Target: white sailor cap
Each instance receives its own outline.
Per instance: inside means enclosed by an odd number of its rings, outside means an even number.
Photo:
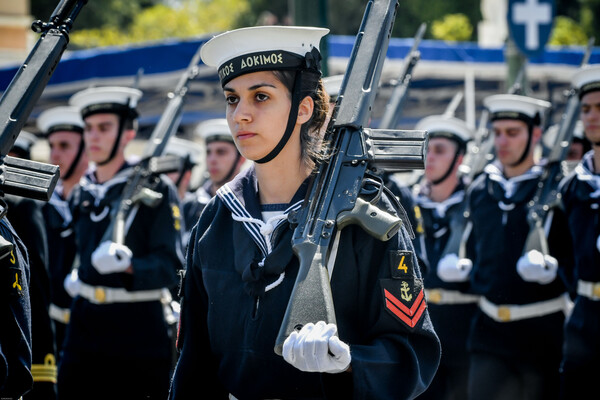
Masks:
[[[195,165],[199,163],[204,152],[203,147],[199,144],[193,141],[175,137],[171,137],[168,142],[164,150],[164,155],[173,155],[181,157],[183,159],[187,159],[191,165]]]
[[[323,78],[323,83],[325,90],[328,94],[332,102],[335,102],[340,92],[342,83],[344,78],[344,74],[338,74],[340,75],[335,75]]]
[[[590,66],[587,66],[578,70],[572,79],[572,84],[578,91],[579,98],[592,91],[600,91],[600,65],[594,65]]]
[[[573,139],[584,139],[585,137],[585,135],[583,121],[579,120],[578,120],[575,125],[573,132]]]
[[[468,141],[472,140],[474,133],[472,129],[462,120],[456,117],[440,115],[432,115],[422,119],[416,124],[414,129],[419,130],[427,130],[429,138],[438,137],[444,137],[458,142],[461,147],[465,146]]]
[[[234,143],[233,138],[231,133],[226,119],[222,118],[217,118],[204,121],[199,124],[198,125],[195,130],[195,134],[203,139],[207,144],[216,141],[223,141],[227,142]]]
[[[218,68],[219,78],[223,86],[233,78],[248,73],[267,70],[283,70],[306,69],[320,71],[320,60],[319,45],[321,38],[330,31],[325,28],[289,26],[256,26],[228,31],[214,37],[201,47],[201,58],[206,65]]]
[[[23,158],[30,159],[31,149],[38,139],[38,137],[32,133],[24,130],[21,130],[10,151],[17,153],[19,157]]]
[[[84,123],[79,108],[71,106],[58,106],[44,111],[37,117],[37,127],[47,136],[48,136],[57,131],[66,131],[78,133],[83,133],[84,127]]]
[[[142,97],[142,92],[137,89],[126,87],[93,87],[81,91],[74,94],[69,100],[69,104],[79,108],[83,119],[90,115],[100,113],[114,113],[125,117],[134,118],[138,116],[136,109],[138,101]]]
[[[539,100],[531,97],[511,94],[500,94],[487,97],[483,100],[484,106],[490,111],[490,120],[493,121],[500,119],[515,119],[536,125],[540,124],[542,115],[551,105],[551,103],[543,100]]]

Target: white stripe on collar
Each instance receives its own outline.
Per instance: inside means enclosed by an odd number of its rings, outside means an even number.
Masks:
[[[524,173],[518,176],[506,179],[503,174],[503,170],[500,164],[495,162],[487,165],[484,169],[484,172],[486,172],[492,181],[498,182],[505,192],[506,199],[510,199],[515,194],[519,186],[519,184],[525,181],[538,178],[543,172],[543,166],[535,165]]]
[[[237,221],[242,222],[244,226],[261,251],[264,257],[271,253],[274,239],[270,234],[279,226],[286,221],[289,213],[300,208],[303,202],[302,200],[295,203],[289,207],[281,214],[270,219],[266,222],[258,219],[254,219],[235,195],[227,183],[217,190],[217,195],[225,204],[230,210],[232,214],[232,218]]]
[[[464,199],[464,190],[460,190],[455,192],[449,197],[441,202],[436,202],[432,200],[428,197],[424,195],[419,195],[416,199],[418,205],[422,208],[430,209],[434,209],[439,217],[442,218],[445,216],[447,209],[456,204],[461,203]]]
[[[63,220],[62,226],[64,227],[68,226],[72,219],[72,217],[68,202],[62,198],[57,190],[55,189],[50,198],[49,203],[57,212]]]
[[[90,193],[94,198],[94,205],[97,207],[106,195],[107,191],[114,186],[126,182],[129,178],[130,174],[133,172],[131,168],[127,168],[116,175],[114,177],[103,183],[99,183],[93,179],[93,175],[84,175],[80,180],[79,184],[82,189]]]
[[[589,197],[596,198],[600,197],[600,176],[592,173],[593,159],[593,150],[585,154],[581,162],[576,166],[575,170],[578,181],[587,182],[591,186],[594,191]]]

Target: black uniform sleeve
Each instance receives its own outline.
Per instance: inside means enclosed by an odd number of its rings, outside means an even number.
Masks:
[[[177,346],[180,351],[180,354],[172,381],[169,398],[171,400],[197,399],[198,393],[192,393],[189,388],[194,387],[200,388],[203,397],[213,399],[228,399],[228,392],[220,383],[216,373],[218,369],[210,348],[206,322],[207,298],[201,278],[194,267],[195,253],[195,244],[205,230],[212,219],[214,208],[214,200],[208,204],[196,226],[192,230],[186,256],[185,275],[182,288],[181,299],[181,312],[178,331]]]
[[[156,208],[140,207],[134,223],[130,229],[131,233],[135,229],[136,233],[128,234],[126,243],[131,249],[134,255],[132,259],[133,270],[134,270],[131,290],[145,290],[165,287],[174,288],[177,284],[177,272],[182,266],[184,261],[182,251],[181,237],[182,219],[178,197],[173,187],[164,181],[159,190],[163,195],[163,200]]]
[[[57,377],[56,356],[56,347],[54,337],[54,325],[49,315],[50,295],[50,285],[48,269],[48,252],[46,230],[42,210],[42,203],[31,199],[22,198],[17,200],[12,199],[16,201],[10,202],[8,216],[14,222],[13,227],[23,242],[27,250],[30,268],[30,289],[32,328],[32,371],[34,382],[34,386],[31,392],[26,395],[24,399],[39,399],[50,400],[56,397],[56,390],[55,386]]]
[[[6,219],[2,218],[0,222],[0,236],[13,245],[12,251],[0,259],[0,318],[2,325],[0,332],[0,397],[17,398],[30,390],[33,384],[33,379],[31,373],[32,352],[31,343],[31,310],[29,294],[29,285],[30,275],[29,266],[24,246]]]
[[[575,260],[573,244],[573,239],[568,222],[567,215],[565,209],[564,200],[575,175],[571,174],[563,179],[558,187],[562,194],[560,205],[553,210],[554,214],[552,225],[548,239],[548,243],[551,253],[557,260],[559,264],[559,274],[572,298],[576,296],[576,289],[577,284],[575,276]]]
[[[351,373],[323,374],[324,390],[335,398],[342,398],[350,387],[353,398],[370,399],[411,399],[424,391],[431,381],[438,367],[441,354],[441,346],[428,314],[418,257],[407,231],[403,228],[389,241],[383,242],[375,239],[358,226],[349,226],[342,230],[334,269],[331,281],[339,338],[349,344],[351,353]]]

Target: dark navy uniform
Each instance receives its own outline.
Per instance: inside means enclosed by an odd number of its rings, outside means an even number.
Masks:
[[[68,202],[61,194],[61,186],[56,186],[51,198],[42,209],[44,216],[49,248],[49,272],[51,287],[51,301],[49,309],[50,316],[54,323],[58,360],[60,355],[67,325],[70,318],[70,309],[72,298],[66,291],[64,287],[64,280],[70,273],[76,258],[76,246],[75,237],[71,225],[72,217]]]
[[[133,274],[123,273],[100,274],[91,263],[92,254],[101,242],[111,219],[111,209],[117,206],[122,191],[133,168],[126,163],[113,178],[103,183],[97,183],[93,172],[88,173],[74,190],[70,198],[75,234],[80,262],[78,269],[80,284],[79,294],[74,298],[59,373],[59,397],[64,398],[135,398],[143,393],[151,399],[167,397],[172,355],[169,324],[173,322],[169,313],[170,292],[177,284],[177,271],[183,261],[181,255],[179,203],[174,185],[165,178],[155,178],[152,189],[163,196],[155,208],[139,203],[127,222],[125,244],[132,252]]]
[[[384,174],[384,182],[386,186],[398,199],[410,224],[410,227],[413,238],[412,242],[418,258],[422,274],[426,274],[429,269],[429,262],[425,250],[423,224],[421,213],[419,207],[415,202],[410,188],[402,183],[393,174]]]
[[[474,240],[473,251],[469,258],[473,261],[472,290],[482,296],[469,337],[468,346],[473,364],[479,355],[495,357],[509,363],[514,373],[527,377],[528,381],[520,383],[531,392],[529,398],[551,399],[557,397],[564,321],[567,302],[564,283],[558,278],[546,284],[525,281],[517,272],[516,264],[522,254],[529,229],[527,221],[527,204],[533,197],[537,189],[542,170],[541,166],[535,166],[524,174],[510,179],[504,179],[501,168],[496,162],[487,166],[482,174],[471,184],[468,194],[468,205],[473,228],[470,237]],[[501,388],[509,394],[512,386],[507,382],[502,386],[504,374],[497,366],[479,362],[477,368],[472,368],[471,382],[476,382],[475,398],[492,398],[477,395]],[[559,218],[553,218],[548,240],[551,252],[559,261],[565,258],[560,254],[563,247],[559,240],[560,231],[567,228]]]
[[[426,308],[418,262],[405,228],[387,242],[376,241],[358,226],[350,226],[341,231],[331,282],[340,339],[349,344],[352,356],[351,370],[337,374],[301,372],[274,353],[273,348],[298,270],[298,258],[293,254],[290,242],[293,231],[285,218],[277,224],[270,239],[257,232],[265,205],[261,208],[254,168],[249,168],[219,190],[218,194],[206,207],[192,234],[188,250],[179,340],[181,353],[172,384],[171,399],[191,399],[199,396],[189,388],[198,388],[204,397],[213,399],[226,398],[229,392],[239,399],[290,398],[305,399],[340,398],[405,399],[412,398],[424,390],[435,372],[440,356],[439,342],[433,330]],[[299,208],[306,193],[306,184],[300,187],[290,204],[284,206],[286,213]],[[400,278],[411,276],[410,285]],[[263,258],[263,268],[256,268]]]
[[[574,294],[574,307],[566,325],[565,335],[564,356],[562,367],[562,373],[564,381],[563,398],[580,398],[594,392],[600,367],[600,348],[598,344],[600,329],[600,255],[597,242],[600,235],[600,177],[593,173],[593,150],[585,154],[583,160],[570,175],[561,184],[563,204],[569,223],[569,230],[572,237],[575,271],[566,271],[565,275],[570,277],[569,282]]]
[[[33,387],[33,378],[31,372],[32,357],[31,324],[31,308],[29,290],[30,273],[26,248],[7,219],[3,216],[0,220],[0,236],[13,246],[12,251],[3,254],[0,258],[0,283],[2,287],[1,294],[2,298],[1,313],[2,326],[0,330],[0,398],[18,398]],[[0,212],[4,211],[5,207],[0,205]]]
[[[8,216],[27,249],[30,268],[30,290],[32,329],[32,371],[34,382],[34,388],[23,398],[48,400],[56,398],[56,382],[57,376],[55,339],[53,323],[49,316],[50,294],[50,283],[48,269],[48,251],[45,224],[42,213],[42,202],[35,200],[6,194],[5,199],[8,205]]]
[[[472,319],[477,307],[478,296],[474,295],[470,292],[470,285],[468,281],[450,282],[441,279],[437,272],[437,266],[443,254],[452,231],[451,223],[452,219],[462,217],[466,207],[465,196],[465,185],[460,183],[455,189],[452,195],[442,202],[435,202],[422,194],[417,196],[415,200],[421,212],[423,223],[426,254],[431,267],[424,276],[424,280],[431,319],[442,344],[442,355],[440,366],[432,383],[427,390],[419,399],[464,399],[467,395],[466,391],[468,378],[469,358],[466,345]]]
[[[193,192],[187,192],[181,202],[182,213],[185,227],[187,233],[184,237],[184,245],[189,241],[189,234],[198,221],[203,209],[210,200],[212,196],[210,195],[209,190],[212,183],[209,179],[205,183]]]

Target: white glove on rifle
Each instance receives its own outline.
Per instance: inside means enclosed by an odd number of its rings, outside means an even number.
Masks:
[[[517,271],[524,281],[535,282],[542,284],[546,284],[551,282],[556,278],[558,266],[557,260],[553,257],[548,255],[544,255],[540,252],[536,250],[532,250],[520,257],[517,263]]]
[[[78,277],[78,269],[73,269],[70,274],[66,276],[63,285],[67,293],[74,299],[79,293],[81,288],[81,282]]]
[[[91,255],[92,264],[100,274],[107,274],[121,272],[125,271],[131,264],[132,251],[127,246],[109,241],[104,241]]]
[[[301,330],[292,332],[285,341],[283,345],[282,356],[289,363],[298,369],[305,372],[318,372],[337,373],[345,371],[349,367],[351,359],[349,346],[338,338],[337,333],[337,326],[334,324],[327,324],[323,321],[320,321],[315,324],[309,323],[303,326]]]
[[[437,270],[437,274],[442,281],[449,282],[463,282],[468,280],[470,272],[471,272],[473,265],[471,260],[466,258],[459,258],[454,252],[446,255],[438,262]]]

